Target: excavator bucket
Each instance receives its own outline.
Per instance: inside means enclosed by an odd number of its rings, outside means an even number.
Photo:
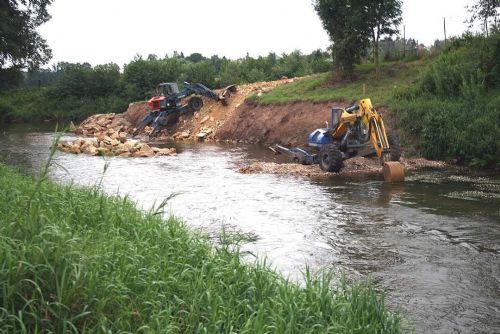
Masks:
[[[395,161],[387,161],[383,163],[382,172],[383,170],[384,180],[387,182],[403,182],[405,178],[405,174],[404,165],[399,162]]]
[[[223,105],[227,105],[227,101],[230,97],[232,94],[236,93],[237,89],[236,85],[230,85],[226,87],[222,89],[221,89],[218,95],[219,101],[221,101]]]

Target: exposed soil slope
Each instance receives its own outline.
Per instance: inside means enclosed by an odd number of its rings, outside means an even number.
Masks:
[[[250,95],[268,91],[278,86],[291,82],[296,79],[284,79],[270,82],[261,82],[245,85],[237,86],[238,90],[230,98],[227,105],[223,105],[219,102],[203,97],[204,105],[201,110],[195,113],[190,112],[182,115],[177,124],[171,128],[162,130],[158,139],[166,139],[170,137],[179,140],[196,140],[199,133],[206,133],[205,140],[215,140],[221,138],[216,135],[230,117],[238,110],[245,105],[244,100]],[[134,126],[138,124],[147,114],[149,110],[146,102],[137,102],[131,104],[125,113],[122,116]],[[147,133],[149,129],[147,127],[143,133]],[[226,138],[232,140],[233,138]],[[234,138],[236,140],[241,138]]]
[[[279,143],[287,145],[305,145],[307,138],[307,134],[317,128],[324,127],[324,123],[330,119],[330,115],[331,103],[296,102],[296,103],[281,105],[269,105],[265,106],[244,104],[236,109],[216,133],[216,138],[223,140],[240,140],[245,142],[270,144],[273,143]]]
[[[171,128],[162,130],[158,136],[159,140],[171,139],[176,140],[198,140],[202,133],[205,141],[226,141],[267,144],[280,143],[286,145],[306,145],[307,134],[316,128],[323,127],[326,121],[330,121],[330,110],[333,105],[344,107],[346,103],[334,103],[328,102],[318,103],[307,101],[278,105],[258,105],[245,103],[245,99],[252,94],[261,94],[280,86],[300,79],[295,78],[266,82],[261,82],[238,86],[238,91],[231,96],[227,105],[223,105],[219,102],[203,97],[204,105],[200,111],[187,113],[181,116],[178,123]],[[149,112],[147,102],[136,102],[130,104],[127,110],[122,114],[111,115],[107,117],[105,121],[100,119],[104,115],[95,115],[82,122],[76,132],[84,135],[95,136],[111,127],[123,127],[115,130],[131,132]],[[149,132],[151,128],[146,127],[143,132],[143,136]]]

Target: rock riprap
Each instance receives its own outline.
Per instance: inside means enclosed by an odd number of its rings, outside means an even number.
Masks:
[[[175,156],[177,153],[175,148],[166,148],[152,147],[145,143],[133,140],[127,140],[126,135],[124,138],[119,134],[116,136],[109,136],[103,134],[95,138],[81,138],[69,141],[60,141],[58,144],[58,149],[64,152],[76,154],[82,154],[108,156],[133,157]]]

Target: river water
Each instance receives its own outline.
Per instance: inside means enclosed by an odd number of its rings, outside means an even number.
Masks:
[[[262,147],[206,144],[175,144],[179,152],[177,157],[133,158],[107,158],[57,153],[54,160],[60,165],[50,170],[50,178],[58,182],[85,185],[100,185],[109,194],[129,195],[141,208],[148,209],[173,193],[178,194],[168,202],[167,211],[184,219],[187,225],[213,236],[217,235],[223,226],[248,238],[243,250],[267,259],[271,265],[286,276],[299,280],[307,264],[314,270],[326,269],[344,273],[353,280],[369,276],[380,290],[386,290],[387,302],[392,309],[402,312],[416,332],[435,333],[500,332],[500,175],[462,175],[455,170],[437,171],[421,171],[410,174],[404,184],[387,184],[378,176],[316,180],[288,176],[240,174],[236,167],[258,160],[273,161],[274,157]],[[0,160],[36,174],[47,158],[53,134],[26,126],[16,126],[0,130]],[[106,163],[110,165],[103,176],[103,170]]]

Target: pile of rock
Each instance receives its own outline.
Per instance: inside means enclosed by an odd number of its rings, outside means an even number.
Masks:
[[[138,141],[127,141],[126,137],[119,140],[106,135],[95,138],[78,139],[71,141],[59,141],[58,148],[62,151],[77,154],[81,153],[91,155],[130,157],[142,157],[165,156],[171,156],[176,155],[176,148],[164,148],[152,147],[145,143],[141,143]]]
[[[113,113],[108,114],[98,114],[91,116],[86,119],[77,127],[71,130],[75,133],[79,135],[89,136],[93,136],[97,137],[101,135],[107,135],[111,136],[112,133],[125,133],[125,135],[132,130],[130,122],[125,119],[121,114],[117,115]]]

